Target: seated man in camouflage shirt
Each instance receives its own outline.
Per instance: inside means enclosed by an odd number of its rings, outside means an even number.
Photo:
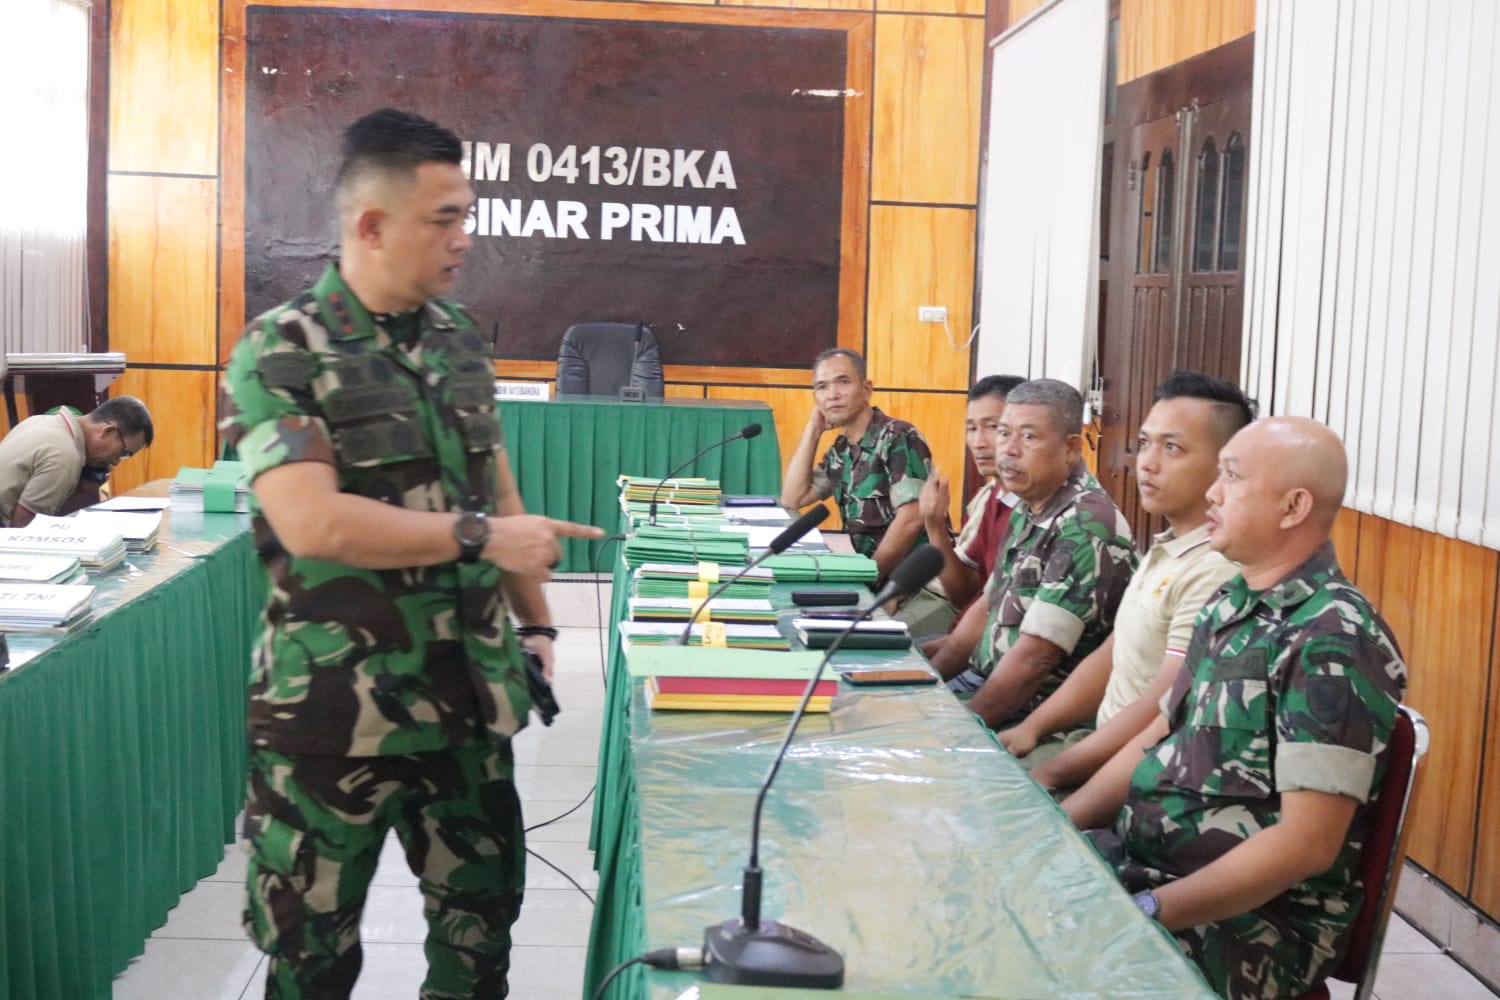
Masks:
[[[854,549],[877,562],[882,580],[912,549],[927,542],[917,501],[932,464],[930,448],[920,432],[909,423],[892,418],[869,404],[874,385],[867,378],[864,359],[851,349],[833,348],[818,355],[813,370],[815,407],[786,469],[781,504],[789,508],[803,507],[834,496]],[[819,464],[813,463],[822,434],[834,428],[840,433]]]
[[[1114,826],[1091,834],[1143,909],[1171,930],[1217,991],[1231,1000],[1300,996],[1328,976],[1338,963],[1362,898],[1355,872],[1407,673],[1394,637],[1367,599],[1339,571],[1329,536],[1344,494],[1348,463],[1341,443],[1327,427],[1305,418],[1276,418],[1250,424],[1221,450],[1209,515],[1210,545],[1242,566],[1242,573],[1223,586],[1199,615],[1182,668],[1155,722],[1064,804],[1080,829]]]
[[[931,657],[931,664],[958,694],[972,693],[970,708],[992,727],[1015,724],[1059,687],[1077,665],[1106,639],[1113,627],[1114,614],[1137,563],[1125,517],[1085,467],[1081,456],[1083,400],[1075,388],[1054,379],[1035,379],[1012,389],[997,426],[995,459],[1001,486],[1019,497],[982,601],[975,601]]]

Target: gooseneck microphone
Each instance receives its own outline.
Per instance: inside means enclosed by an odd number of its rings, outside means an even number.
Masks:
[[[760,555],[728,579],[722,582],[698,606],[690,617],[682,633],[673,644],[681,646],[688,644],[693,625],[712,600],[770,556],[780,554],[799,540],[829,516],[829,509],[820,503],[805,513],[780,533]]]
[[[754,809],[750,858],[744,873],[741,917],[705,929],[705,971],[709,981],[734,984],[825,989],[836,989],[843,984],[844,962],[838,952],[809,934],[776,921],[761,919],[762,872],[758,855],[761,817],[766,797],[827,663],[853,629],[886,601],[916,592],[939,573],[944,563],[941,553],[931,546],[922,546],[906,557],[891,574],[887,583],[858,617],[837,636],[824,655],[793,714],[784,737],[758,793]]]
[[[709,451],[739,439],[750,439],[759,435],[763,429],[761,423],[750,423],[735,434],[709,445],[675,468],[659,481],[651,497],[649,509],[649,523],[654,526],[656,522],[657,510],[659,495],[665,483],[692,464]]]

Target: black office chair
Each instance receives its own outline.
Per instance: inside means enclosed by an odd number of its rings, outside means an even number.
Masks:
[[[643,323],[607,322],[586,322],[572,325],[566,332],[560,346],[557,367],[557,394],[565,395],[618,396],[622,387],[635,387],[647,398],[662,398],[664,394],[664,378],[657,341],[651,329]]]

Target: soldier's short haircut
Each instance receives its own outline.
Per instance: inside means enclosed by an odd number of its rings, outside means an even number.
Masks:
[[[854,366],[861,381],[865,381],[867,377],[867,368],[865,359],[857,352],[851,349],[842,347],[836,347],[825,350],[818,354],[814,361],[813,367],[814,372],[819,365],[828,360],[837,357],[847,358]]]
[[[1154,403],[1179,398],[1200,399],[1213,404],[1214,422],[1221,446],[1256,418],[1253,404],[1238,387],[1228,381],[1194,370],[1177,370],[1156,386],[1153,397]]]
[[[1010,393],[1017,387],[1027,381],[1023,377],[1011,375],[991,375],[980,379],[971,388],[968,393],[968,400],[972,401],[991,396],[995,397],[1003,401],[1007,401]]]
[[[348,209],[347,200],[359,180],[370,173],[379,172],[410,178],[423,163],[436,162],[458,165],[462,164],[462,143],[453,132],[420,115],[392,108],[384,108],[365,115],[347,128],[343,136],[343,158],[338,173],[336,187],[341,211]]]
[[[1024,382],[1011,391],[1007,398],[1007,405],[1040,405],[1048,408],[1055,428],[1064,435],[1082,434],[1083,399],[1075,388],[1059,380],[1042,378]]]
[[[142,435],[143,447],[151,445],[154,438],[154,426],[147,407],[137,398],[130,396],[118,396],[106,400],[87,415],[92,423],[113,423],[123,435]]]

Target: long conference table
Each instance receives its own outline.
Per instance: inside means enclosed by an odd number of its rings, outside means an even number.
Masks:
[[[108,1000],[112,982],[186,890],[218,867],[243,799],[247,662],[263,590],[245,515],[171,511],[153,553],[128,555],[121,566],[95,578],[93,621],[59,637],[10,634],[10,670],[0,675],[0,996],[9,1000]]]
[[[1180,1000],[1215,996],[1162,927],[1144,917],[1064,814],[966,708],[941,686],[855,689],[841,680],[831,714],[806,716],[768,797],[763,822],[764,915],[814,935],[841,952],[846,963],[845,992],[893,996]],[[648,710],[642,680],[629,677],[614,624],[612,630],[593,834],[599,888],[585,977],[587,997],[615,965],[652,948],[701,946],[705,927],[739,916],[754,797],[789,721],[786,715]],[[700,1000],[789,996],[769,990],[732,990],[706,983],[702,972],[658,972],[636,964],[615,979],[606,995],[616,999],[696,997]],[[923,664],[911,650],[839,652],[830,666]],[[614,563],[613,623],[626,615],[631,578],[621,559]],[[791,586],[774,584],[770,596],[793,646]]]
[[[724,491],[741,494],[778,494],[781,480],[781,460],[771,409],[761,401],[673,399],[626,403],[601,397],[559,396],[547,401],[500,400],[499,409],[513,470],[528,511],[604,527],[615,525],[618,515],[616,475],[661,476],[708,445],[734,434],[750,423],[761,423],[763,432],[749,441],[736,441],[708,453],[680,474],[720,480]],[[593,548],[584,540],[567,540],[559,572],[590,572]]]

